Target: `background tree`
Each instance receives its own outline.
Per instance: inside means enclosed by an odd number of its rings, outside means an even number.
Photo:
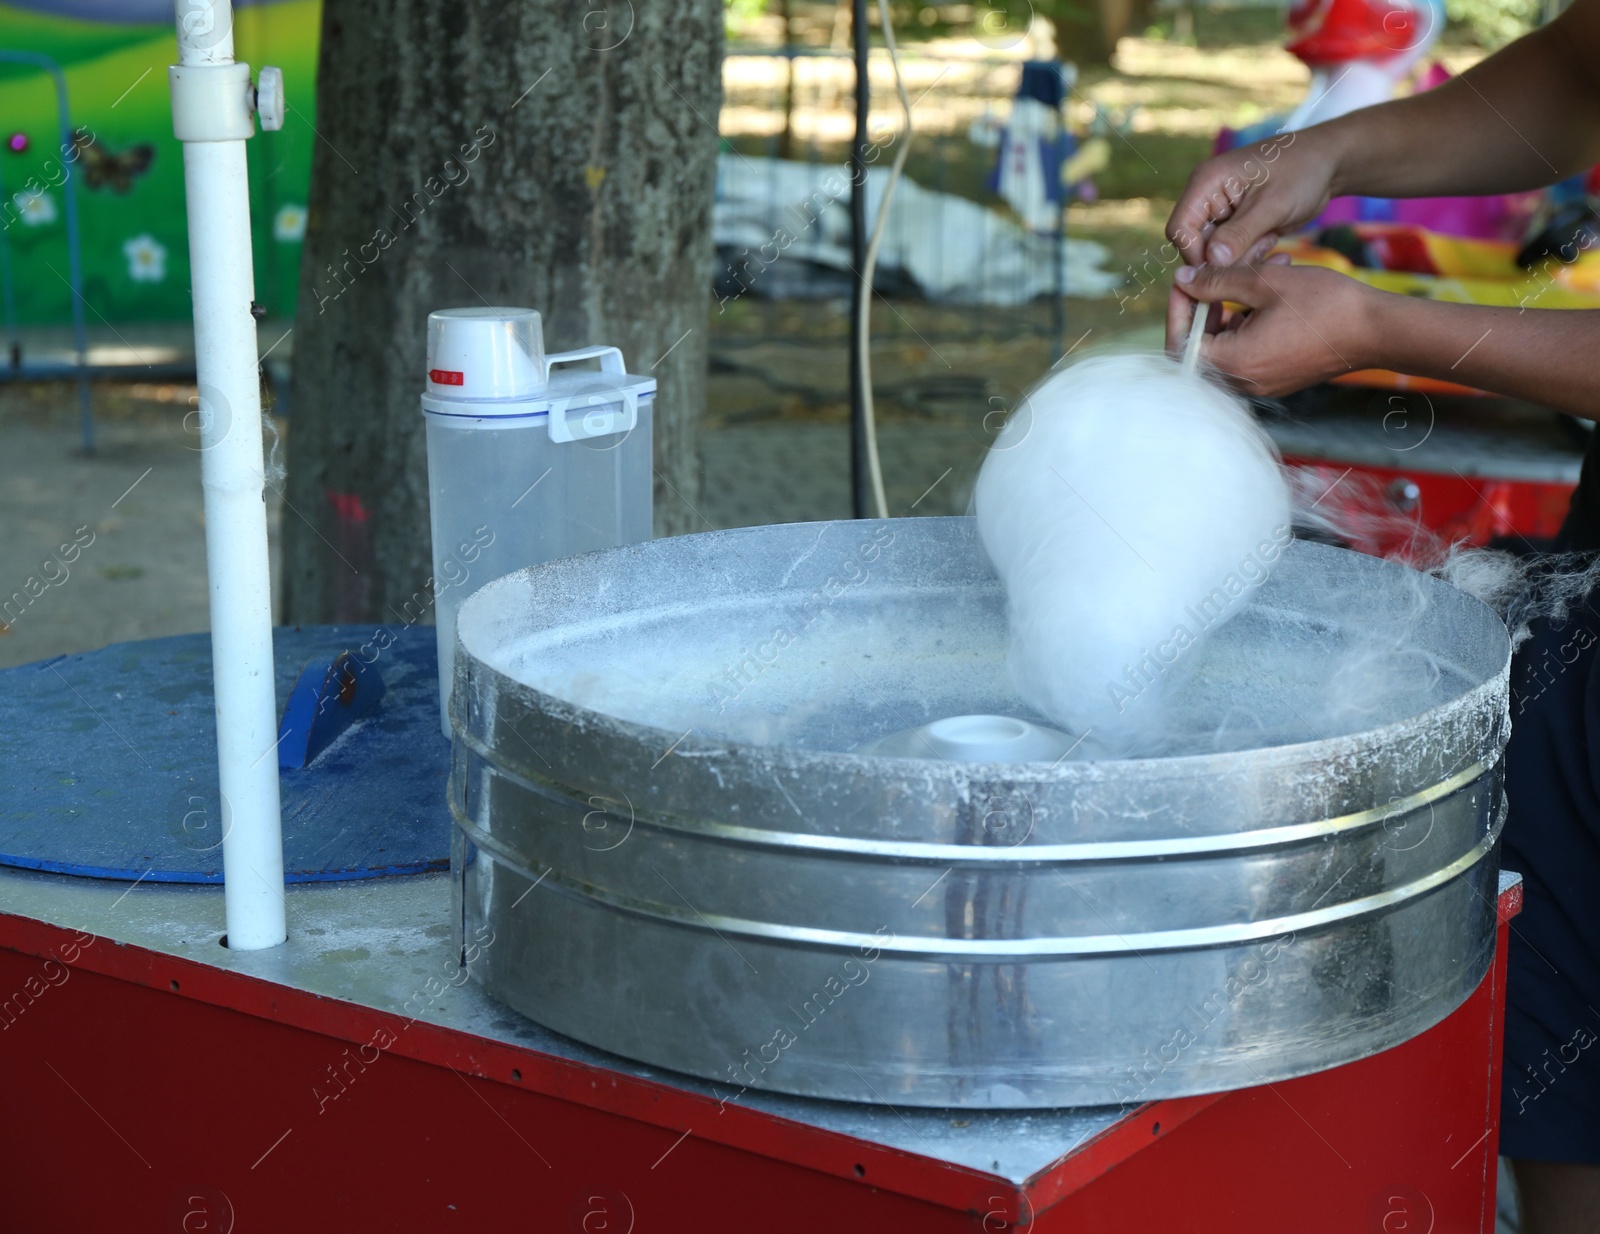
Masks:
[[[692,529],[698,489],[696,430],[704,400],[711,237],[723,20],[718,0],[585,0],[325,0],[317,96],[317,135],[297,323],[283,544],[283,616],[290,622],[394,620],[431,576],[424,434],[420,408],[427,313],[438,308],[491,303],[538,307],[550,351],[601,341],[621,346],[632,370],[656,376],[656,507],[658,532]]]
[[[1125,35],[1141,33],[1154,9],[1153,0],[1041,0],[1038,11],[1052,20],[1055,28],[1059,55],[1064,60],[1083,65],[1101,65],[1109,63],[1119,40]]]

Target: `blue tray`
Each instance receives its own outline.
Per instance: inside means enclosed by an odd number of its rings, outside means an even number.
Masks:
[[[196,634],[121,644],[0,672],[0,865],[104,878],[192,883],[221,883],[221,833],[209,634]],[[292,881],[358,879],[447,868],[451,824],[447,804],[450,750],[438,727],[435,633],[431,627],[388,630],[377,640],[370,625],[278,628],[274,633],[278,711],[305,666],[349,650],[381,672],[385,692],[372,711],[345,731],[308,767],[280,772],[286,879]]]

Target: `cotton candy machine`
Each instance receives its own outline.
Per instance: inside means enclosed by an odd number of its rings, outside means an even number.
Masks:
[[[1474,598],[1388,562],[1296,541],[1246,608],[1162,682],[1163,735],[1149,757],[1108,759],[1089,733],[1049,761],[974,762],[906,736],[953,718],[940,732],[1004,739],[1006,717],[1049,735],[1051,724],[1019,703],[1006,674],[1004,601],[967,519],[782,525],[681,537],[547,563],[497,580],[464,604],[459,617],[452,786],[459,925],[474,974],[492,995],[552,1029],[630,1058],[712,1079],[729,1098],[748,1087],[891,1105],[1028,1108],[1118,1103],[1260,1084],[1341,1064],[1395,1045],[1440,1021],[1478,985],[1492,956],[1509,646],[1501,621]]]

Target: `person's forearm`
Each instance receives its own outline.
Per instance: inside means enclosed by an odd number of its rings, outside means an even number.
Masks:
[[[1507,47],[1437,89],[1356,112],[1304,131],[1296,137],[1326,145],[1334,160],[1333,193],[1388,197],[1490,194],[1540,188],[1600,162],[1600,82],[1591,66],[1600,64],[1600,0],[1579,0],[1556,21]]]
[[[1454,382],[1502,395],[1524,399],[1587,418],[1600,417],[1600,310],[1495,308],[1427,301],[1393,293],[1375,292],[1367,314],[1366,342],[1357,364]]]

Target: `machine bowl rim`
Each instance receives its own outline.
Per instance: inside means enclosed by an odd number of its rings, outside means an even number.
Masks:
[[[1486,615],[1497,629],[1502,652],[1495,670],[1467,690],[1428,709],[1369,728],[1309,740],[1232,750],[1152,756],[1044,762],[965,762],[772,745],[690,730],[687,734],[584,706],[521,681],[489,663],[467,644],[470,610],[485,604],[484,597],[580,560],[651,551],[676,551],[668,545],[731,538],[776,528],[815,527],[814,523],[790,523],[697,532],[583,554],[578,557],[527,566],[489,582],[463,602],[456,633],[457,664],[494,678],[497,693],[513,695],[539,715],[602,731],[645,750],[701,737],[693,747],[701,760],[715,752],[732,761],[754,761],[801,770],[853,774],[870,767],[927,780],[935,767],[951,782],[989,780],[1068,785],[1111,776],[1118,778],[1217,777],[1266,765],[1277,769],[1334,761],[1400,741],[1473,710],[1507,692],[1512,642],[1502,620],[1486,603],[1439,578],[1413,570],[1430,587],[1444,588]],[[870,526],[877,523],[972,523],[971,518],[945,516],[915,519],[836,520]],[[1366,555],[1313,541],[1294,540],[1288,551],[1297,553]],[[452,691],[452,723],[460,728],[459,691]],[[1405,564],[1375,557],[1384,566],[1411,571]],[[1509,734],[1501,731],[1497,743],[1502,749]]]

